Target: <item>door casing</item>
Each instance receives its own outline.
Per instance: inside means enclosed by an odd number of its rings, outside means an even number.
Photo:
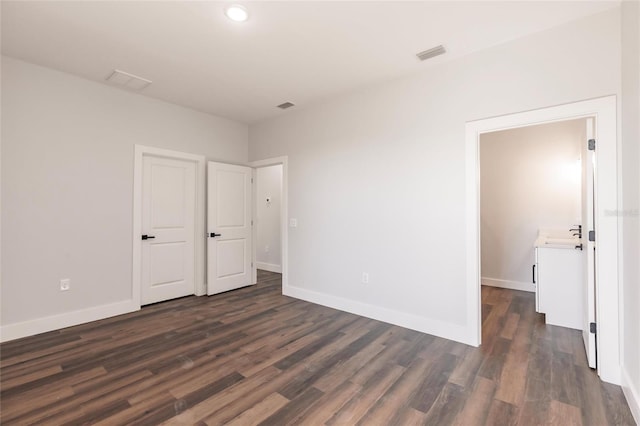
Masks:
[[[620,242],[618,238],[620,223],[616,213],[621,209],[618,197],[617,148],[617,97],[613,95],[604,97],[479,120],[466,123],[466,232],[467,278],[466,282],[467,320],[467,343],[476,346],[481,345],[480,236],[479,144],[481,134],[527,126],[584,118],[594,118],[598,171],[595,184],[596,190],[595,223],[597,239],[596,278],[596,310],[598,319],[597,332],[598,373],[603,381],[620,385],[620,380],[619,267]]]
[[[195,162],[196,166],[196,189],[195,252],[195,269],[194,273],[195,281],[194,294],[199,295],[206,294],[205,271],[205,250],[206,240],[205,217],[205,190],[206,162],[204,156],[135,144],[134,150],[133,224],[132,243],[133,256],[132,263],[132,300],[137,307],[141,307],[141,271],[142,261],[140,236],[142,232],[142,196],[143,174],[143,157],[150,156]]]

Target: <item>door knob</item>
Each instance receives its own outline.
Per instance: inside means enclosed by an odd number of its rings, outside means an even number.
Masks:
[[[141,238],[142,240],[153,239],[156,237],[154,236],[144,234]]]
[[[214,238],[215,237],[221,236],[221,234],[211,233],[210,232],[210,237]]]

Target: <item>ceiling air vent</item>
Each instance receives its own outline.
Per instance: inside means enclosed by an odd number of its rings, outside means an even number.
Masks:
[[[119,70],[115,69],[106,80],[111,83],[117,85],[133,90],[141,90],[145,88],[153,82],[144,78]]]
[[[296,105],[291,102],[286,102],[276,106],[281,109],[286,109],[294,106]]]
[[[444,47],[445,46],[440,45],[439,46],[432,48],[416,54],[417,57],[422,61],[426,60],[433,57],[441,55],[447,52],[446,51]]]

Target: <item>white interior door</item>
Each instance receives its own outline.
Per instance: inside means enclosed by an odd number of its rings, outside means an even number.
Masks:
[[[596,369],[596,333],[591,332],[591,323],[596,324],[596,312],[595,305],[596,301],[595,276],[595,242],[589,239],[590,231],[595,231],[595,160],[595,151],[589,149],[589,140],[594,139],[594,119],[590,118],[586,120],[586,140],[583,145],[582,156],[582,224],[585,290],[583,300],[584,311],[583,322],[583,338],[589,366]]]
[[[143,159],[141,261],[141,304],[147,304],[184,296],[194,294],[195,272],[195,230],[196,208],[196,163],[182,160],[145,156]]]
[[[246,286],[251,284],[252,231],[251,216],[251,184],[252,168],[213,162],[208,162],[208,199],[207,222],[208,232],[207,269],[208,295],[214,294]]]

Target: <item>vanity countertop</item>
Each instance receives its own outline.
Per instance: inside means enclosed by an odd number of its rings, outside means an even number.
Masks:
[[[540,230],[537,239],[535,240],[534,247],[539,248],[551,248],[570,249],[574,250],[577,246],[581,244],[581,239],[566,231],[546,231]]]

